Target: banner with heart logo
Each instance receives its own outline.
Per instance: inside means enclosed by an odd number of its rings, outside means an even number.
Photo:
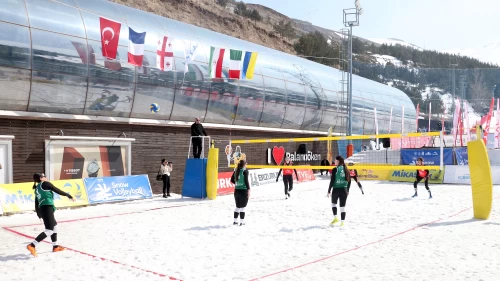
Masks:
[[[277,165],[281,165],[282,162],[285,155],[285,150],[283,146],[277,147],[278,146],[274,146],[272,150],[272,155],[274,160]]]

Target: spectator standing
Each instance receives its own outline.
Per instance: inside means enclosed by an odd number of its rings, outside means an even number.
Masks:
[[[195,123],[193,123],[191,127],[191,131],[193,150],[193,157],[199,159],[201,155],[202,151],[202,146],[203,140],[202,136],[207,136],[202,124],[201,123],[199,118],[195,118]]]
[[[163,196],[164,198],[171,197],[170,192],[170,176],[172,169],[172,163],[169,162],[162,158],[160,170],[160,175],[162,176],[163,186]]]

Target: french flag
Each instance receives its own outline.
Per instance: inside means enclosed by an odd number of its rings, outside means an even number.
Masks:
[[[135,32],[132,28],[129,27],[129,36],[128,59],[128,63],[137,66],[142,66],[142,63],[144,55],[144,48],[146,32],[140,33]]]

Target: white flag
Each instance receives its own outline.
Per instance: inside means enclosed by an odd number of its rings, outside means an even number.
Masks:
[[[163,71],[170,71],[174,70],[174,62],[173,49],[172,38],[170,37],[164,36],[163,39],[157,41],[157,57],[156,66]]]
[[[188,72],[188,65],[189,63],[193,63],[195,56],[196,58],[196,53],[199,48],[199,43],[188,40],[184,40],[184,46],[185,64],[185,68],[184,72]]]

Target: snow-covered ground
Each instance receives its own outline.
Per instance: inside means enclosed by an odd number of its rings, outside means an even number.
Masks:
[[[49,244],[38,245],[39,258],[32,258],[24,247],[33,239],[24,236],[35,236],[44,229],[34,213],[0,217],[0,280],[38,280],[169,280],[163,275],[184,280],[289,280],[366,280],[375,281],[400,280],[497,280],[500,266],[500,243],[498,237],[500,229],[499,188],[494,191],[494,208],[490,220],[480,221],[472,219],[470,186],[444,185],[431,185],[434,198],[429,200],[424,187],[420,186],[418,199],[411,199],[413,188],[411,183],[364,182],[365,196],[355,186],[351,190],[347,205],[347,222],[344,228],[328,226],[332,216],[330,201],[326,196],[328,180],[319,180],[315,182],[296,184],[289,200],[284,199],[282,183],[254,188],[247,210],[247,226],[232,226],[233,196],[221,196],[216,201],[175,198],[171,199],[156,198],[148,200],[57,211],[56,216],[59,221],[59,239],[62,245],[75,249],[53,254]]]
[[[420,47],[413,44],[407,42],[403,40],[392,38],[370,38],[367,40],[374,42],[378,44],[385,44],[390,46],[393,45],[400,45],[406,47],[412,48],[421,51],[423,51],[424,50]]]

